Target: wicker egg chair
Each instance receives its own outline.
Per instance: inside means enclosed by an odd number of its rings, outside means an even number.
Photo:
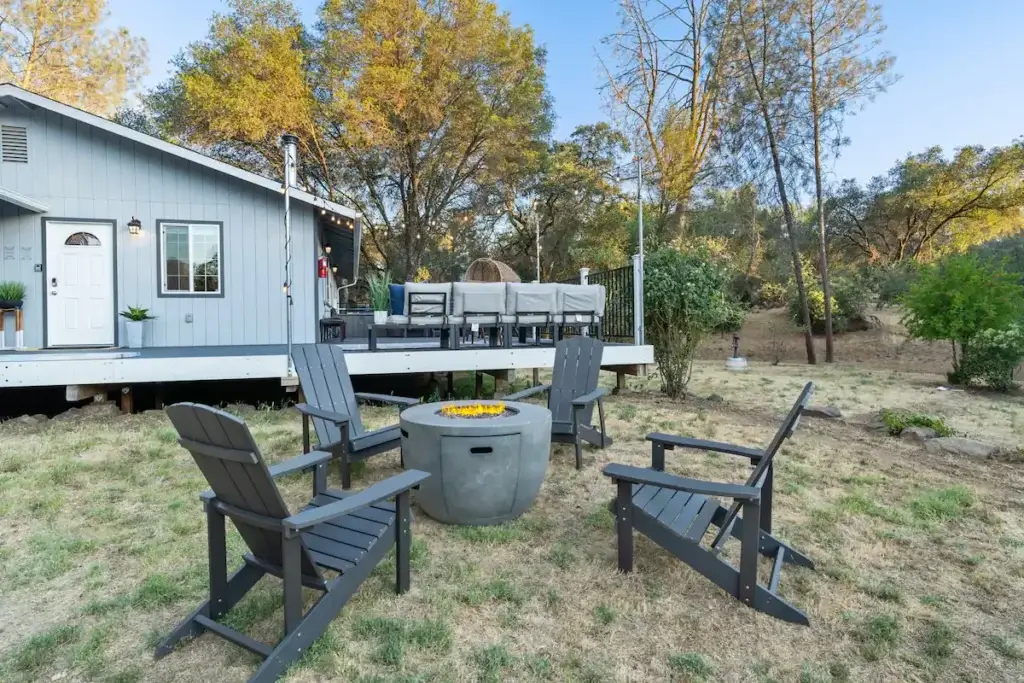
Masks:
[[[471,263],[464,276],[464,282],[521,282],[520,278],[510,266],[502,262],[488,258],[480,258]]]

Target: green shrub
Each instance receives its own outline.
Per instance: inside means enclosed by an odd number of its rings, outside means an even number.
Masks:
[[[11,281],[2,281],[0,284],[0,301],[8,301],[12,302],[23,301],[25,297],[26,291],[25,285],[19,282]]]
[[[726,296],[729,280],[726,270],[700,250],[684,254],[672,248],[664,248],[652,253],[645,264],[644,310],[646,331],[655,351],[663,391],[673,397],[683,396],[690,377],[694,355],[707,335],[734,317],[736,305]]]
[[[881,418],[891,436],[898,436],[906,427],[920,427],[929,428],[935,431],[937,435],[942,437],[951,436],[955,433],[944,421],[941,417],[931,416],[907,411],[884,409],[881,413]]]
[[[1014,387],[1013,372],[1024,360],[1024,326],[1016,323],[1002,330],[989,329],[983,330],[966,346],[962,350],[959,369],[949,378],[959,384],[969,384],[976,380],[980,380],[993,389],[999,391],[1008,391]]]
[[[832,318],[834,332],[842,332],[848,329],[853,321],[862,318],[867,307],[870,290],[862,281],[841,276],[830,277]],[[821,335],[825,330],[825,305],[824,295],[819,282],[807,283],[807,296],[812,332]],[[798,295],[794,288],[789,294],[788,303],[788,312],[791,319],[798,325],[804,324]]]
[[[830,279],[831,295],[836,306],[833,312],[833,324],[836,331],[845,331],[853,321],[863,318],[868,307],[870,295],[870,289],[862,279],[838,276]]]
[[[763,281],[759,291],[758,304],[763,308],[777,308],[785,305],[787,301],[787,291],[785,286],[781,283],[770,281]]]
[[[905,261],[872,269],[865,280],[870,286],[870,290],[876,295],[878,308],[894,305],[906,294],[920,273],[921,267],[916,261]]]
[[[995,377],[997,385],[1000,368],[1012,357],[1017,333],[1011,333],[1004,337],[997,331],[1007,331],[1024,321],[1024,287],[1000,266],[984,262],[971,253],[951,257],[937,265],[924,269],[902,300],[907,310],[903,321],[910,335],[916,338],[951,342],[953,371],[949,374],[950,382],[967,383],[976,378]],[[972,356],[971,349],[976,340],[980,350]],[[965,356],[967,360],[966,367],[962,367]]]

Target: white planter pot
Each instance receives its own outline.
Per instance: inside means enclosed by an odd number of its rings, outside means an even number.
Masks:
[[[125,320],[126,336],[126,344],[128,348],[143,348],[143,338],[145,321],[139,321]]]
[[[387,311],[374,311],[374,324],[381,325],[387,322],[388,315]]]

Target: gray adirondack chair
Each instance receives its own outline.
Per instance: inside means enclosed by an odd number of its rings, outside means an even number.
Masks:
[[[199,404],[179,403],[165,409],[179,434],[179,443],[190,452],[212,489],[200,495],[207,513],[210,597],[156,646],[156,659],[169,654],[180,641],[209,631],[258,655],[264,660],[249,680],[253,683],[267,683],[277,680],[325,630],[372,571],[379,565],[393,545],[396,550],[396,590],[403,594],[410,585],[410,492],[430,475],[411,469],[353,494],[318,489],[319,478],[314,478],[314,497],[298,514],[290,514],[274,481],[276,477],[324,467],[333,455],[315,450],[268,469],[245,423],[230,414]],[[284,598],[284,636],[275,646],[266,645],[220,621],[264,575],[282,578]],[[228,577],[224,518],[229,516],[249,549],[240,568]],[[303,586],[324,592],[308,610],[303,612]],[[339,573],[335,579],[325,577],[324,568]]]
[[[581,442],[585,441],[603,448],[613,443],[606,431],[602,397],[607,393],[607,389],[597,387],[604,346],[603,342],[590,337],[575,337],[560,341],[556,346],[552,383],[540,385],[506,396],[505,400],[513,401],[523,399],[544,392],[548,393],[548,408],[552,414],[552,442],[574,443],[577,470],[582,466]],[[594,404],[598,406],[599,428],[592,426]]]
[[[626,572],[633,571],[633,529],[640,532],[746,605],[785,621],[809,626],[807,615],[779,596],[777,590],[783,564],[789,563],[813,569],[813,561],[772,535],[773,459],[784,441],[791,436],[813,391],[813,384],[808,382],[769,445],[763,450],[728,444],[654,433],[646,437],[652,444],[652,467],[648,469],[616,464],[607,465],[602,472],[617,483],[617,495],[611,506],[616,516],[619,570]],[[665,451],[676,447],[718,452],[749,458],[755,468],[743,485],[703,481],[665,473]],[[730,535],[741,540],[738,569],[721,557],[720,550]],[[758,559],[761,554],[773,561],[767,585],[758,584]],[[719,529],[707,548],[700,544],[712,524]],[[730,498],[735,501],[728,509],[715,498]]]
[[[398,424],[367,432],[360,418],[358,401],[373,401],[397,405],[399,409],[418,403],[419,399],[354,391],[345,360],[344,352],[340,346],[327,344],[304,344],[294,346],[292,356],[306,402],[296,405],[303,417],[303,453],[311,450],[309,428],[311,420],[318,440],[318,449],[333,453],[341,467],[342,489],[351,488],[351,464],[378,454],[401,448],[401,436]],[[327,476],[325,471],[317,476]]]

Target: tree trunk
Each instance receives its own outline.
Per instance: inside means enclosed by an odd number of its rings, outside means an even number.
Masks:
[[[830,292],[827,251],[827,239],[823,203],[823,191],[821,159],[820,121],[821,117],[818,96],[816,40],[814,20],[814,6],[812,0],[808,9],[810,66],[811,85],[810,92],[810,102],[813,125],[814,159],[814,166],[818,228],[819,234],[819,265],[824,301],[824,316],[826,351],[826,363],[834,363],[834,346],[832,320],[832,303]]]
[[[776,181],[784,216],[794,269],[794,278],[796,283],[804,327],[805,344],[808,364],[816,364],[816,353],[813,342],[809,309],[806,291],[795,233],[795,222],[786,190],[785,181],[782,170],[780,154],[770,117],[763,101],[761,109],[765,124]]]

